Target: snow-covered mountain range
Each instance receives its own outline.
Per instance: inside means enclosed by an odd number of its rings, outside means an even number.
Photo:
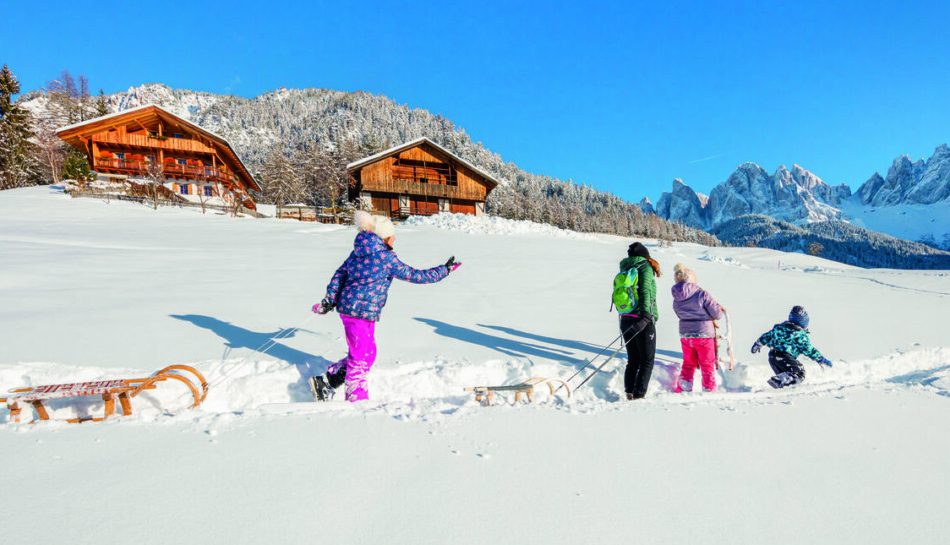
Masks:
[[[852,196],[848,185],[830,186],[814,174],[795,164],[790,171],[783,164],[771,175],[756,163],[748,162],[739,166],[726,181],[715,187],[707,198],[693,190],[680,179],[674,180],[672,192],[664,192],[658,201],[655,209],[658,216],[673,221],[680,221],[692,227],[710,229],[732,219],[749,214],[759,214],[795,224],[799,224],[840,218],[842,213],[834,207]]]
[[[895,159],[885,178],[877,172],[854,193],[846,184],[831,186],[809,171],[795,164],[790,171],[783,164],[771,175],[757,164],[749,162],[740,165],[726,181],[713,188],[708,198],[695,191],[679,179],[673,181],[672,192],[663,192],[655,207],[647,200],[641,201],[640,206],[646,212],[655,212],[659,217],[700,229],[713,230],[725,223],[749,214],[762,215],[807,229],[810,224],[835,220],[850,222],[857,226],[912,240],[920,240],[945,249],[950,248],[950,224],[946,212],[950,202],[950,148],[943,144],[938,146],[930,159],[913,162],[905,155]]]

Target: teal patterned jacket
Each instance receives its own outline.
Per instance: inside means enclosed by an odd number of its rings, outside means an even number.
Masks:
[[[759,337],[757,343],[766,345],[775,350],[786,352],[796,359],[801,353],[816,361],[820,360],[824,357],[811,343],[807,330],[789,322],[785,322],[776,325],[769,331]]]

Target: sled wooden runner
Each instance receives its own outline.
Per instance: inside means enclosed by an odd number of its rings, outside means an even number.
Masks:
[[[522,394],[525,394],[528,402],[533,402],[534,387],[543,384],[547,385],[552,396],[555,394],[554,382],[560,383],[567,391],[568,397],[571,395],[571,390],[563,380],[550,378],[535,377],[521,383],[512,385],[494,386],[480,386],[463,388],[466,391],[473,391],[476,397],[476,401],[481,402],[484,396],[487,406],[491,406],[492,396],[495,391],[515,391],[515,402],[520,402]]]
[[[195,408],[203,402],[208,392],[208,384],[204,377],[192,367],[183,365],[171,365],[146,378],[105,380],[79,383],[70,383],[11,389],[8,396],[0,399],[0,403],[5,402],[11,416],[10,422],[19,424],[23,408],[21,404],[28,405],[35,410],[41,421],[51,419],[43,402],[50,399],[73,398],[92,396],[101,396],[104,403],[104,415],[100,417],[87,416],[65,420],[71,423],[90,421],[98,422],[116,416],[116,399],[122,410],[122,415],[128,416],[132,414],[131,399],[143,391],[155,389],[158,383],[170,380],[181,382],[188,387],[193,397],[193,404],[188,408]],[[194,383],[193,378],[197,379],[198,384]],[[192,374],[192,378],[183,373]]]

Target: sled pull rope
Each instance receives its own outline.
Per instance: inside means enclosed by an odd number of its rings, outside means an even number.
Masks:
[[[602,349],[602,350],[586,361],[584,366],[579,369],[572,375],[564,381],[562,382],[561,386],[558,386],[556,391],[560,391],[560,389],[573,379],[585,369],[595,360],[607,351],[615,343],[622,338],[624,332],[620,332],[622,333]]]
[[[608,363],[622,350],[626,347],[628,341],[625,340],[618,349],[601,364],[600,366],[596,368],[594,372],[587,376],[579,385],[574,388],[575,393],[586,383],[595,375],[600,372],[603,367]],[[634,334],[631,340],[637,336],[642,330]],[[632,326],[623,333],[627,332],[634,326]]]
[[[230,365],[230,368],[223,372],[221,376],[209,383],[208,390],[221,384],[234,373],[245,365],[247,361],[252,355],[257,354],[263,355],[281,340],[287,338],[306,325],[317,315],[312,313],[308,318],[300,323],[296,326],[283,331],[271,338],[256,349],[236,362]],[[227,364],[222,363],[218,368],[224,368]]]
[[[598,353],[587,361],[583,367],[578,370],[570,377],[563,382],[565,383],[569,382],[583,371],[594,361],[602,355],[615,343],[619,340],[622,340],[624,335],[630,331],[633,327],[633,324],[626,330],[622,331],[619,336]],[[621,349],[626,348],[626,342],[622,342],[620,349],[617,350],[606,360],[609,361],[619,353]],[[586,378],[581,384],[574,388],[575,391],[586,382]],[[556,389],[556,391],[561,391],[559,390],[567,384],[563,384]],[[602,368],[602,364],[594,374]]]
[[[271,338],[256,349],[233,364],[228,370],[224,371],[220,377],[208,383],[201,376],[203,393],[199,398],[203,401],[212,388],[216,387],[222,383],[231,375],[239,369],[245,364],[249,357],[256,353],[263,355],[279,341],[288,337],[309,323],[317,314],[311,314],[308,318],[300,323],[296,326],[283,331]],[[190,391],[179,396],[179,399],[193,393],[195,393]],[[220,369],[224,368],[227,364],[222,363],[216,369]],[[215,369],[213,369],[208,371],[209,376]]]

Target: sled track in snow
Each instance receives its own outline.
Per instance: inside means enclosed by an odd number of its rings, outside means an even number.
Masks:
[[[211,390],[200,410],[170,413],[160,410],[160,406],[171,406],[184,391],[154,392],[145,397],[155,396],[153,407],[124,420],[131,422],[176,422],[221,417],[274,418],[299,415],[377,415],[403,420],[442,421],[475,412],[530,407],[534,410],[556,410],[587,415],[636,407],[653,409],[671,405],[713,405],[732,411],[736,404],[747,405],[783,403],[813,396],[839,396],[858,388],[886,391],[913,389],[950,399],[950,348],[924,348],[855,362],[842,361],[824,372],[811,365],[804,383],[787,389],[771,390],[765,383],[771,372],[767,365],[737,365],[734,380],[728,372],[719,375],[724,387],[720,392],[674,394],[667,389],[672,362],[660,359],[647,400],[633,405],[622,401],[621,363],[596,377],[571,397],[538,395],[532,404],[514,403],[514,396],[497,395],[492,408],[482,407],[464,387],[481,384],[511,384],[533,376],[566,378],[565,366],[556,362],[536,364],[522,360],[493,360],[480,363],[443,360],[383,364],[374,369],[370,378],[371,402],[357,405],[344,402],[341,393],[331,403],[314,403],[298,367],[274,360],[253,361]],[[36,383],[107,379],[116,373],[116,369],[80,368],[50,363],[21,363],[0,365],[0,384],[5,388],[29,385],[22,384],[29,375]],[[58,418],[71,417],[72,408],[53,406]],[[92,402],[78,410],[93,412],[102,408]],[[220,367],[220,361],[194,364],[201,368]]]

